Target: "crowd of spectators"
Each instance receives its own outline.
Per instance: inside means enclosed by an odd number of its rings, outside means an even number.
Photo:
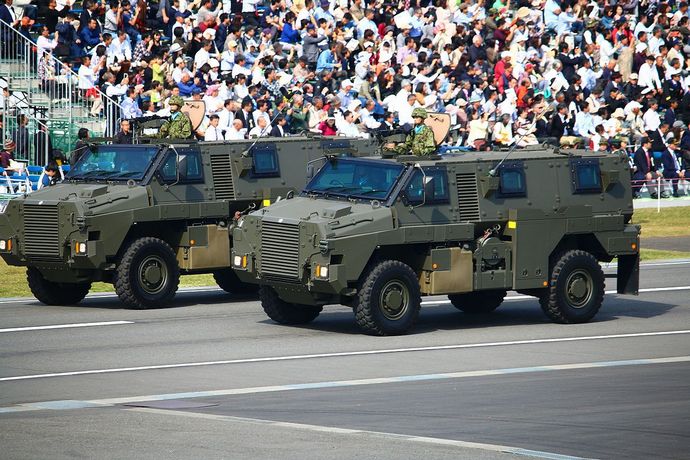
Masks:
[[[34,27],[38,53],[53,53],[78,73],[81,96],[91,102],[91,115],[104,116],[116,101],[115,114],[108,121],[112,134],[120,130],[116,120],[170,115],[168,100],[174,96],[205,102],[206,117],[193,134],[200,140],[239,139],[258,136],[281,136],[310,131],[330,135],[365,136],[414,123],[411,112],[416,108],[450,114],[452,127],[449,143],[477,150],[515,146],[523,147],[548,141],[565,146],[583,146],[594,151],[629,149],[638,185],[662,175],[673,181],[675,194],[690,159],[690,12],[686,1],[616,0],[400,0],[235,0],[85,1],[77,8],[68,0],[35,0],[23,14],[9,15],[7,6],[0,6],[0,19],[18,28]],[[58,70],[45,59],[39,59],[39,70],[47,82]]]

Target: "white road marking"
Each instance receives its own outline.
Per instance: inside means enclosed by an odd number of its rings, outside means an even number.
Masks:
[[[674,286],[672,287],[667,287],[647,288],[639,289],[639,293],[659,292],[676,291],[690,290],[690,286]],[[519,294],[508,296],[503,301],[508,301],[528,299],[534,299],[535,297]],[[448,304],[452,303],[448,300],[428,300],[421,303],[423,305],[434,305]],[[615,290],[609,290],[604,292],[607,294],[615,294],[618,292]]]
[[[509,446],[431,437],[425,437],[367,430],[342,428],[291,422],[285,422],[263,419],[231,416],[171,410],[148,408],[133,408],[127,410],[132,412],[149,413],[168,416],[172,415],[190,418],[228,422],[243,423],[257,425],[263,425],[275,427],[339,435],[367,436],[388,439],[468,449],[475,449],[521,456],[557,460],[583,460],[583,457],[570,456],[554,453]]]
[[[89,327],[102,326],[122,325],[127,324],[133,324],[133,321],[110,321],[108,322],[75,323],[69,324],[48,325],[42,326],[36,326],[20,327],[0,329],[0,333],[29,331],[46,330]]]
[[[640,269],[644,269],[648,267],[673,266],[678,265],[690,265],[690,260],[681,260],[655,263],[653,262],[640,264]],[[207,286],[205,287],[198,287],[182,288],[178,290],[178,293],[217,292],[225,292],[216,286]],[[35,299],[31,297],[21,297],[19,298],[8,298],[0,299],[0,304],[6,304],[24,301],[35,301]],[[111,298],[118,298],[114,293],[95,293],[87,295],[86,299]],[[612,263],[610,264],[602,264],[603,268],[616,268],[618,264]],[[653,290],[647,289],[641,289],[640,292],[654,292]],[[607,293],[615,293],[615,291],[607,291]],[[682,287],[682,289],[688,289],[688,287]],[[510,297],[514,299],[518,297]],[[650,288],[653,289],[660,289],[658,288]]]
[[[690,334],[690,330],[677,330],[671,331],[648,332],[606,335],[536,339],[496,342],[486,342],[480,343],[385,349],[298,355],[237,359],[154,365],[116,368],[100,369],[14,376],[0,378],[0,382],[41,379],[46,378],[87,375],[169,369],[208,366],[246,364],[251,363],[288,361],[327,358],[372,355],[429,351],[450,350],[535,344],[630,338]]]

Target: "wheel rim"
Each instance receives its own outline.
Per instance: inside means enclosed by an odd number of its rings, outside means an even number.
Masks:
[[[577,309],[584,308],[592,298],[593,292],[593,281],[590,273],[586,270],[582,269],[574,270],[567,278],[566,283],[566,294],[568,302],[570,306]]]
[[[384,317],[390,320],[398,320],[405,314],[408,308],[410,297],[409,290],[405,284],[398,280],[391,280],[386,283],[381,290],[379,298],[379,304]]]
[[[168,268],[163,258],[157,255],[148,255],[142,262],[139,267],[138,276],[139,284],[145,293],[152,295],[158,294],[165,289],[168,278]]]

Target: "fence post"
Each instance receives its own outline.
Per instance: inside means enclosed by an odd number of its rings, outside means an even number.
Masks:
[[[660,213],[660,211],[661,205],[660,207],[661,199],[661,191],[662,193],[661,186],[661,176],[658,176],[657,179],[657,212]]]

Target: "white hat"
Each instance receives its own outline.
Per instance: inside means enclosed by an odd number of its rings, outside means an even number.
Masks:
[[[623,109],[619,107],[619,108],[616,109],[611,115],[612,118],[625,118],[625,113]]]
[[[672,76],[677,75],[681,73],[681,70],[679,69],[673,68],[669,70],[668,71],[669,76]]]
[[[635,80],[639,79],[639,77],[637,73],[632,73],[629,75],[629,79],[631,80]]]
[[[210,40],[215,38],[216,33],[215,29],[211,28],[207,28],[203,33],[203,37]]]
[[[347,110],[348,110],[352,112],[354,111],[362,105],[361,101],[359,99],[355,99],[348,105]]]
[[[456,103],[458,107],[465,107],[467,105],[467,101],[465,99],[459,98],[461,99],[457,99]]]
[[[185,61],[182,57],[178,57],[175,61],[176,64],[184,63]]]
[[[208,63],[211,68],[218,67],[220,66],[220,64],[218,60],[214,58],[210,58],[208,61]]]
[[[373,47],[374,45],[374,43],[370,41],[366,41],[368,42],[364,42],[363,47],[365,49],[369,47]]]
[[[645,95],[653,91],[654,90],[650,87],[647,87],[641,91],[641,94]]]
[[[352,82],[348,79],[346,79],[341,82],[341,88],[344,89],[348,86],[352,87],[353,86],[354,86]]]
[[[630,112],[635,109],[641,109],[642,107],[642,105],[636,101],[632,101],[625,106],[624,111],[626,112]]]
[[[635,47],[635,51],[636,53],[640,53],[646,50],[647,49],[647,45],[644,43],[637,43]]]
[[[173,43],[170,48],[169,51],[171,53],[177,52],[182,50],[182,46],[178,43]]]

